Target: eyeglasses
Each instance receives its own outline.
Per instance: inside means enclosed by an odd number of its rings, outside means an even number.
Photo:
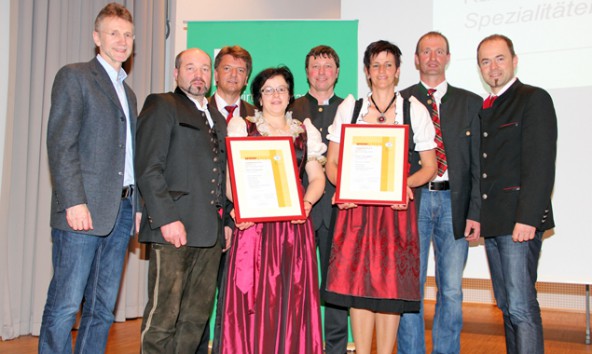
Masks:
[[[286,86],[280,86],[276,88],[274,88],[269,86],[264,88],[260,91],[263,95],[270,96],[277,92],[279,95],[286,94],[289,92],[289,88]]]
[[[118,31],[110,31],[112,32],[104,31],[100,31],[113,39],[118,39],[122,37],[122,35],[125,40],[133,40],[135,39],[135,35],[133,33],[127,32],[126,32],[122,34]]]

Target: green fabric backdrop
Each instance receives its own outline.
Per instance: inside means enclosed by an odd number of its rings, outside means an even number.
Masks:
[[[340,59],[340,75],[335,90],[337,95],[344,98],[349,94],[357,95],[358,45],[358,21],[327,20],[323,21],[300,20],[296,21],[213,21],[187,22],[187,48],[196,47],[208,52],[213,61],[220,48],[229,45],[238,45],[248,50],[252,57],[253,65],[251,79],[259,72],[265,68],[283,65],[289,67],[295,77],[295,98],[300,97],[308,92],[308,86],[305,71],[305,58],[310,49],[321,44],[330,46],[336,50]],[[242,99],[252,103],[249,84],[243,93]],[[212,88],[210,93],[215,92],[215,83],[212,75]],[[211,336],[214,336],[213,321],[211,321]],[[349,341],[353,342],[350,330]]]

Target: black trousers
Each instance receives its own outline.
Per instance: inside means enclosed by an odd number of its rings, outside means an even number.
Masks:
[[[164,244],[153,244],[150,254],[148,281],[149,297],[144,313],[141,331],[141,350],[142,354],[155,353],[194,353],[212,310],[215,295],[216,279],[220,262],[221,250],[219,244],[209,248],[183,247],[177,248],[172,245]]]

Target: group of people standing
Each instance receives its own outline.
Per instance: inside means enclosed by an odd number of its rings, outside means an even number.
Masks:
[[[503,312],[508,353],[543,353],[542,322],[535,287],[543,231],[554,227],[551,205],[556,153],[557,123],[552,101],[546,90],[522,84],[515,76],[518,59],[510,39],[500,34],[483,38],[477,49],[477,65],[492,94],[485,101],[475,94],[448,84],[444,73],[450,60],[449,41],[439,32],[430,32],[419,38],[414,58],[421,82],[398,92],[402,51],[389,41],[374,41],[365,50],[363,62],[370,93],[361,99],[336,97],[334,90],[340,71],[339,56],[330,46],[313,47],[304,59],[309,92],[294,101],[294,77],[287,67],[267,68],[253,77],[251,87],[254,106],[240,99],[252,71],[251,54],[239,46],[223,47],[214,60],[215,93],[208,99],[212,75],[211,57],[197,47],[180,52],[175,60],[176,91],[148,96],[138,117],[134,92],[125,84],[122,65],[131,54],[135,32],[131,15],[122,5],[110,3],[97,15],[93,37],[99,53],[88,63],[70,64],[58,71],[53,88],[47,143],[54,192],[51,218],[54,274],[49,288],[39,343],[39,353],[71,353],[71,329],[80,305],[84,301],[75,352],[104,352],[130,235],[139,230],[140,241],[150,244],[148,299],[142,323],[141,348],[142,353],[208,353],[209,321],[215,322],[214,353],[346,353],[349,312],[357,354],[369,353],[375,332],[378,353],[391,353],[397,341],[398,353],[425,353],[423,298],[430,244],[435,251],[437,295],[432,332],[433,353],[459,353],[462,324],[462,276],[470,243],[483,235],[497,304]],[[225,145],[225,136],[292,136],[307,218],[293,221],[235,223]],[[333,203],[343,124],[409,125],[408,200],[402,204],[380,206]],[[325,301],[325,337],[323,342],[320,310],[321,299]],[[320,252],[321,285],[318,278],[316,246]],[[212,314],[217,287],[219,295],[216,314]]]

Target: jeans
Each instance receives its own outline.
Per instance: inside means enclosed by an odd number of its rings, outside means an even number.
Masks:
[[[426,279],[430,243],[433,243],[435,258],[435,276],[437,288],[436,304],[432,332],[432,353],[460,353],[460,334],[462,327],[462,277],[468,253],[468,243],[464,238],[454,239],[452,220],[450,191],[430,191],[425,187],[421,193],[420,207],[418,215],[418,227],[420,242],[420,291],[423,299],[424,290]],[[422,299],[420,313],[405,313],[401,317],[398,333],[398,341],[397,350],[399,354],[416,353],[426,353],[423,303]]]
[[[40,353],[72,353],[72,342],[71,331],[83,297],[84,303],[74,353],[104,353],[110,328],[114,319],[113,313],[116,302],[133,220],[131,202],[129,198],[122,200],[114,228],[108,236],[95,236],[56,229],[52,229],[52,260],[54,273],[49,288],[42,320],[38,349]]]
[[[507,353],[523,353],[536,354],[544,352],[543,332],[542,323],[535,285],[537,278],[537,270],[539,257],[542,244],[542,232],[537,232],[534,239],[526,242],[514,242],[511,235],[493,237],[485,239],[485,245],[497,306],[502,310],[505,330]]]

